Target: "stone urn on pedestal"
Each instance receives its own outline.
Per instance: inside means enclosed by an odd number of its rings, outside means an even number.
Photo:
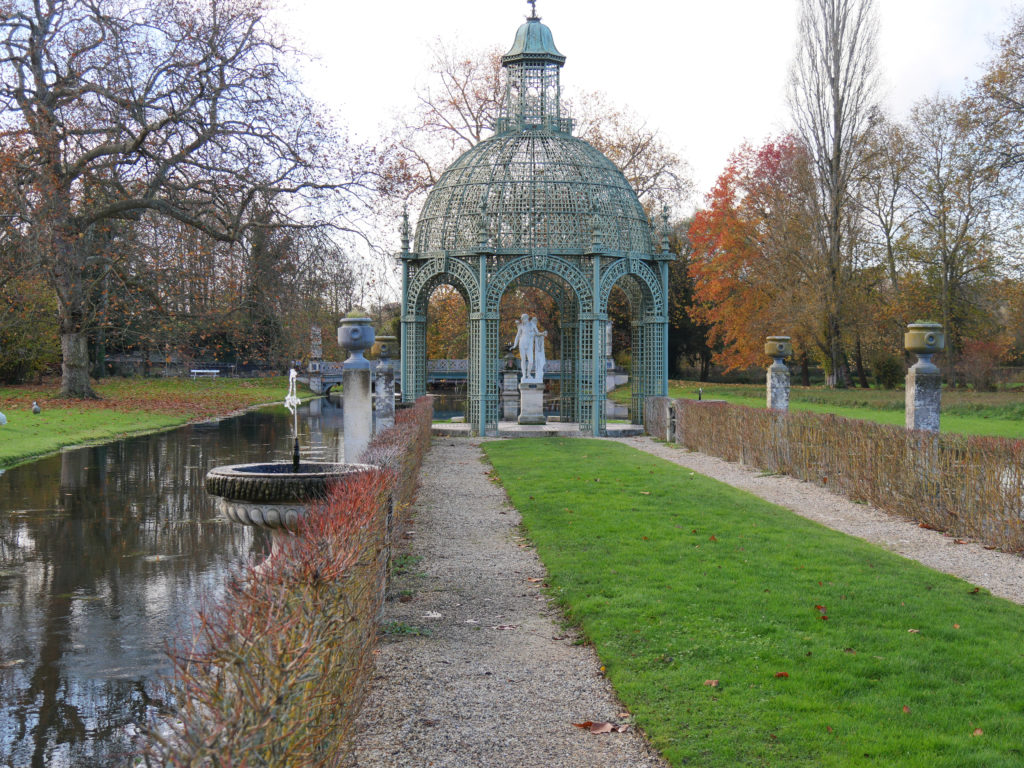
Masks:
[[[297,411],[300,401],[295,392],[296,373],[293,369],[290,376],[289,391],[284,403],[292,413],[294,446],[292,460],[222,466],[211,469],[205,477],[205,490],[213,497],[220,513],[234,522],[270,530],[272,534],[272,552],[258,570],[266,568],[280,550],[283,543],[299,529],[301,519],[313,505],[327,499],[332,485],[360,473],[375,470],[373,466],[353,463],[302,462],[299,449]]]
[[[370,361],[365,358],[364,352],[374,346],[375,332],[370,319],[357,309],[342,319],[337,332],[338,344],[351,355],[342,365],[344,454],[346,460],[356,460],[363,454],[372,436],[373,424],[373,405]]]
[[[767,407],[772,410],[783,411],[788,411],[790,395],[790,372],[783,360],[792,354],[792,344],[789,336],[770,336],[766,338],[765,354],[773,359],[773,363],[767,371]]]
[[[938,323],[920,321],[908,325],[904,338],[904,345],[906,350],[917,355],[918,360],[908,371],[906,378],[906,404],[905,421],[907,429],[938,432],[940,427],[941,385],[941,374],[939,369],[932,361],[932,356],[944,349],[944,335],[942,325]]]
[[[397,348],[397,336],[377,336],[376,341],[376,347],[378,351],[375,380],[375,412],[376,416],[375,425],[375,431],[379,432],[393,426],[395,422],[395,383],[394,366],[391,356]]]

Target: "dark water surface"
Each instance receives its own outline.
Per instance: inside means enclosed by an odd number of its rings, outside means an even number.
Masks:
[[[170,670],[165,651],[167,643],[186,636],[193,613],[203,596],[219,594],[231,569],[268,548],[261,532],[218,519],[202,485],[207,470],[214,465],[291,458],[291,417],[281,408],[100,446],[73,449],[0,473],[0,766],[112,766],[124,763],[137,726],[161,705],[160,677]],[[314,401],[300,410],[299,427],[303,458],[338,460],[342,410],[325,401]]]

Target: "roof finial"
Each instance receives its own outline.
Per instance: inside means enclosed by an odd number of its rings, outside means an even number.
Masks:
[[[537,0],[526,0],[531,6],[531,16],[528,17],[529,20],[540,20],[536,13],[536,4]]]

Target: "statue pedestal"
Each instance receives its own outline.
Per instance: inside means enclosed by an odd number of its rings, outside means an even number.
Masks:
[[[919,361],[908,370],[906,377],[905,410],[906,429],[940,432],[941,383],[941,372],[930,360],[931,355],[919,355]]]
[[[520,413],[517,422],[522,425],[543,425],[547,422],[543,412],[543,400],[544,386],[543,382],[521,382],[518,387],[520,392]]]

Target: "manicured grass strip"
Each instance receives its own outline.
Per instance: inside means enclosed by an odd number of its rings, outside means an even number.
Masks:
[[[64,400],[56,398],[56,384],[0,388],[0,411],[6,415],[8,423],[0,428],[0,468],[55,451],[65,446],[112,440],[126,435],[171,428],[191,421],[220,416],[258,404],[283,400],[287,392],[287,377],[202,380],[180,379],[105,379],[94,385],[101,399],[93,401]],[[38,416],[31,413],[31,402],[39,401],[42,411]]]
[[[656,746],[674,766],[883,766],[983,768],[1024,765],[1024,609],[965,583],[813,523],[755,497],[623,445],[607,441],[552,439],[487,442],[485,449],[549,572],[550,590],[596,648],[619,695]],[[616,713],[579,712],[579,719],[606,719]]]
[[[942,430],[962,434],[1024,439],[1024,399],[1019,392],[984,393],[952,391],[943,393]],[[791,391],[790,409],[832,414],[843,417],[901,426],[905,424],[904,393],[900,391],[850,389],[833,391],[823,387],[794,387]],[[703,390],[703,398],[723,400],[730,403],[760,408],[765,408],[764,386],[725,384],[703,384],[691,382],[671,382],[668,397],[696,399],[698,386]],[[631,395],[627,385],[613,391],[608,397],[619,403],[629,404]]]

